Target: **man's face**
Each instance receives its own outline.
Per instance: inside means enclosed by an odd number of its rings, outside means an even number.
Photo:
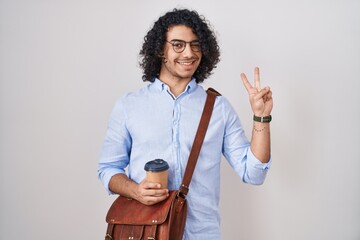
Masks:
[[[198,67],[201,61],[202,56],[201,49],[199,45],[197,36],[193,33],[192,29],[186,26],[182,25],[177,25],[169,28],[166,40],[163,53],[164,61],[162,64],[160,72],[160,80],[184,80],[190,80],[194,73]],[[180,47],[183,46],[185,41],[185,49]],[[182,53],[180,51],[183,49]]]

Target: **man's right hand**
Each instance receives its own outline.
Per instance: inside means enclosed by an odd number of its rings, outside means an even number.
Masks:
[[[138,184],[130,179],[124,174],[115,174],[111,179],[109,183],[109,189],[113,192],[125,197],[132,198],[146,205],[151,205],[155,204],[164,200],[169,196],[168,189],[161,188],[160,183],[147,182],[145,178],[142,182]]]
[[[135,191],[135,199],[142,203],[146,205],[151,205],[155,204],[164,200],[169,196],[168,189],[161,188],[161,185],[158,183],[148,182],[145,178],[141,183],[137,185],[137,187]]]

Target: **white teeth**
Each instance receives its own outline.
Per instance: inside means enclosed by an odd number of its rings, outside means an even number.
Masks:
[[[184,65],[190,65],[194,62],[178,62],[179,64]]]

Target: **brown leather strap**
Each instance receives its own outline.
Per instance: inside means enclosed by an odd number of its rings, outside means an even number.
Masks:
[[[150,233],[147,239],[148,240],[155,240],[157,228],[157,224],[154,224],[150,226],[151,230],[150,228]]]
[[[210,120],[212,113],[216,97],[220,95],[215,89],[209,88],[207,91],[207,96],[203,111],[196,134],[194,140],[185,171],[183,179],[182,184],[177,195],[185,199],[188,192],[189,186],[196,164],[205,136]]]
[[[105,240],[112,240],[113,238],[112,234],[113,235],[114,224],[109,223],[107,229],[107,234],[106,232]]]

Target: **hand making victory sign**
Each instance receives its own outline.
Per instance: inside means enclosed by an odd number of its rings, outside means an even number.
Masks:
[[[254,122],[252,134],[251,144],[250,148],[253,153],[260,161],[264,163],[270,161],[270,129],[271,113],[273,106],[272,92],[269,87],[261,89],[260,84],[260,71],[257,66],[254,71],[254,87],[249,82],[245,74],[241,72],[241,78],[246,89],[249,95],[249,98],[252,110],[254,114]]]
[[[258,67],[256,67],[254,71],[254,79],[255,85],[253,86],[250,84],[245,74],[241,72],[241,78],[246,89],[249,95],[249,98],[252,110],[254,114],[255,115],[261,117],[265,116],[269,116],[271,113],[273,105],[272,93],[269,87],[264,87],[266,88],[261,89],[260,84],[260,71]]]

